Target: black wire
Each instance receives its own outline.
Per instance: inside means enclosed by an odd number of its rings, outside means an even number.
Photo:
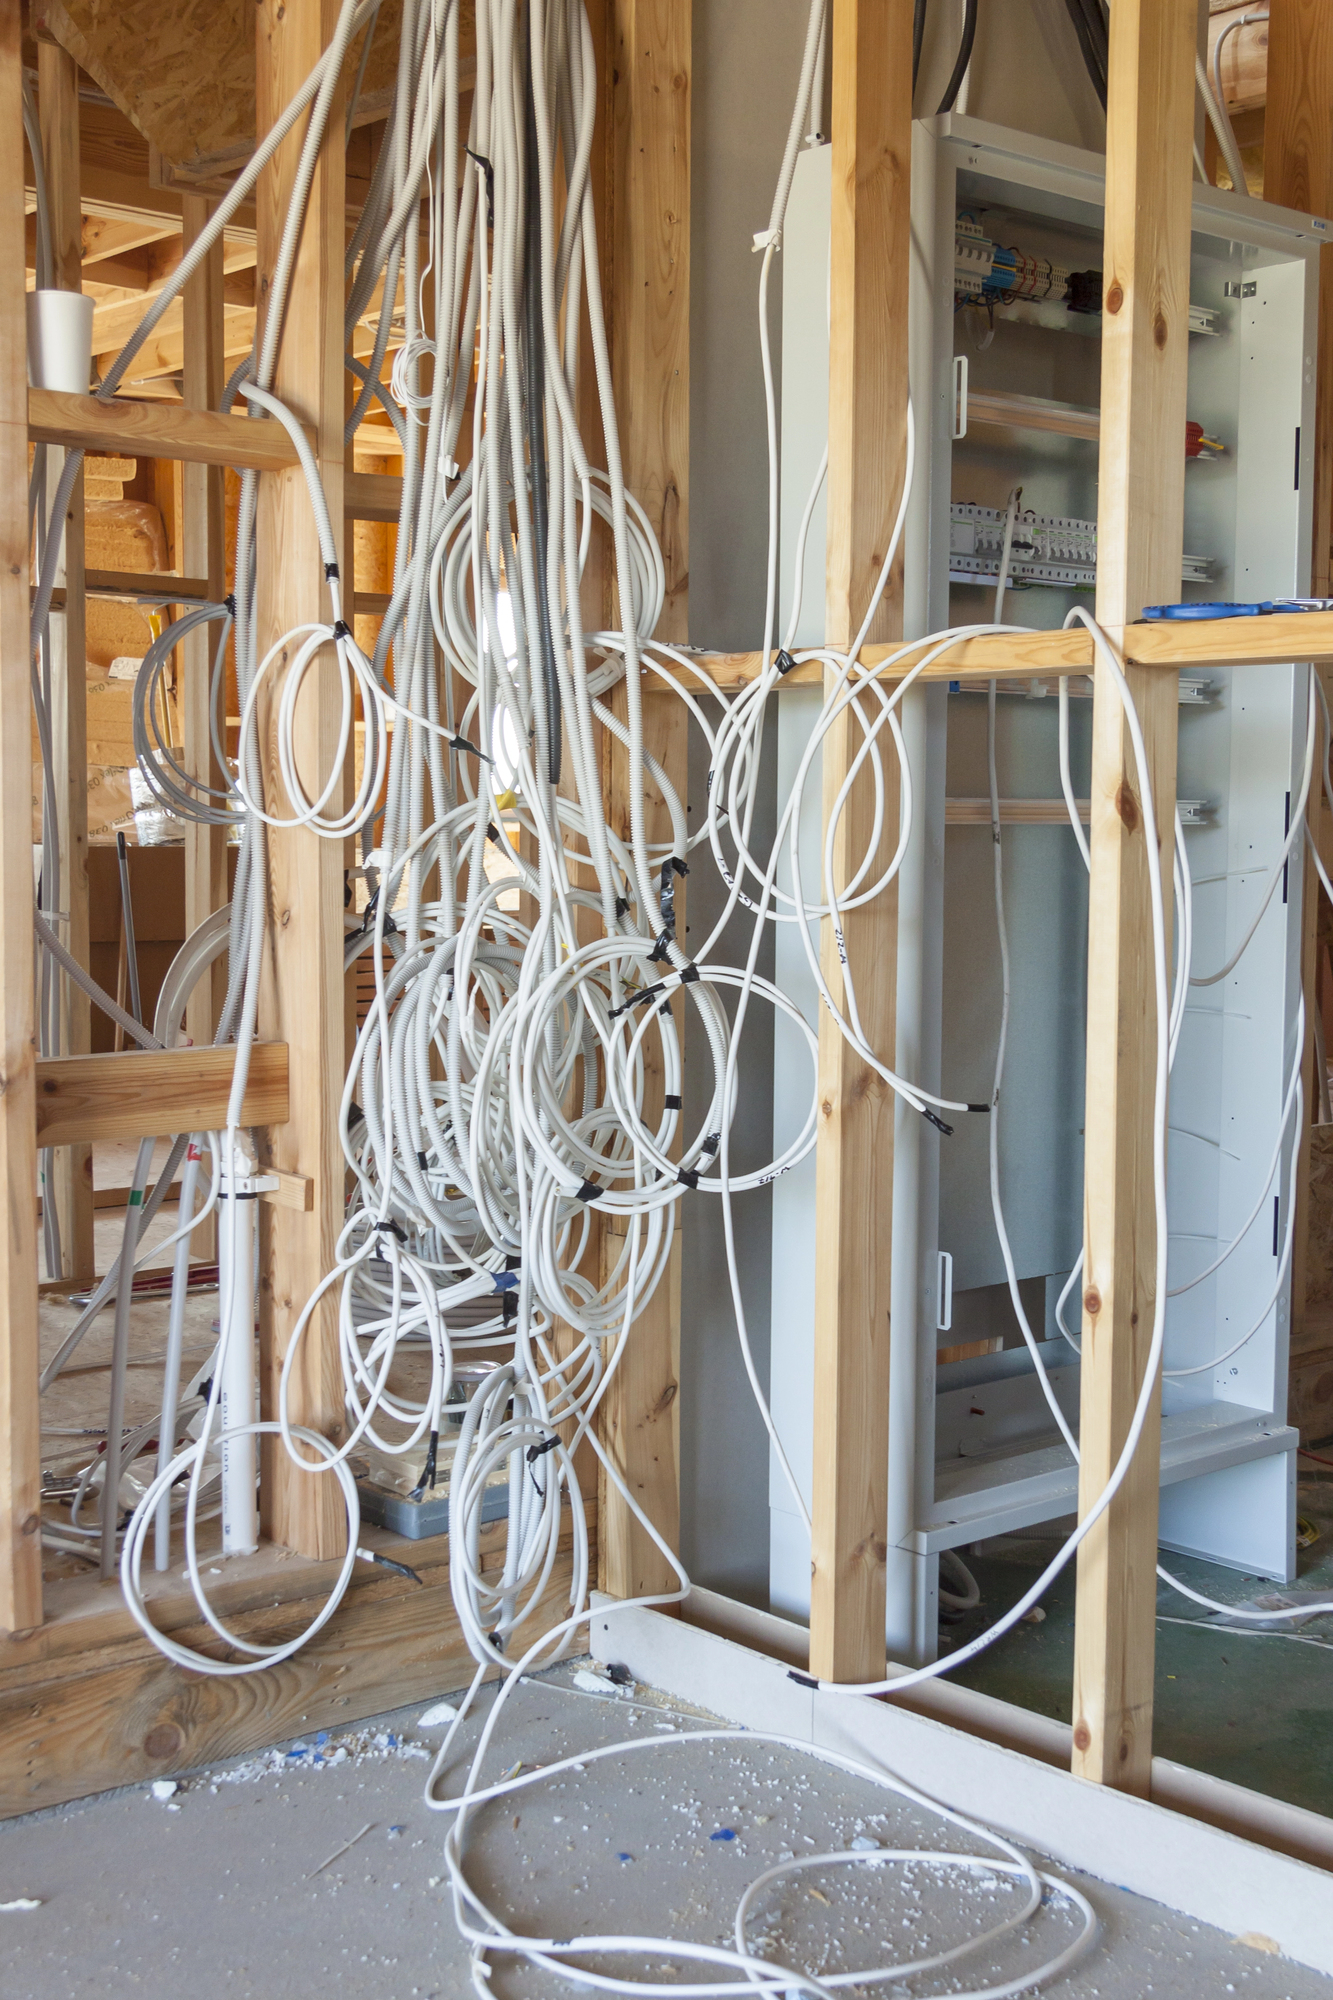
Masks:
[[[919,72],[926,15],[927,0],[914,0],[912,74],[913,92],[915,93]]]
[[[937,116],[952,110],[972,56],[977,22],[977,0],[967,0],[965,15],[958,55],[947,87],[938,109]]]
[[[1105,20],[1098,5],[1090,16],[1085,0],[1065,0],[1066,10],[1076,33],[1087,72],[1104,110],[1107,103]]]

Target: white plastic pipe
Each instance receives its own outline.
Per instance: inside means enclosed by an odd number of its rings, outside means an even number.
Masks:
[[[42,289],[26,294],[28,360],[29,378],[33,387],[85,395],[89,392],[91,377],[94,298],[75,291]]]
[[[191,1236],[184,1233],[176,1246],[159,1431],[158,1470],[160,1474],[175,1455],[176,1423],[179,1397],[184,1314],[188,1295]],[[182,1222],[193,1214],[201,1152],[197,1137],[191,1139],[182,1171],[178,1213]],[[161,1573],[170,1565],[170,1527],[171,1489],[166,1490],[159,1501],[155,1521],[155,1568]]]
[[[219,1262],[221,1322],[219,1354],[222,1481],[222,1553],[252,1553],[258,1546],[255,1437],[252,1429],[241,1435],[225,1435],[255,1423],[256,1365],[254,1310],[254,1238],[256,1194],[251,1184],[253,1168],[239,1146],[223,1172],[219,1210]]]

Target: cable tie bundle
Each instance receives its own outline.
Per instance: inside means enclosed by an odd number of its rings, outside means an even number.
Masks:
[[[576,1191],[574,1198],[581,1202],[587,1203],[593,1201],[605,1191],[595,1180],[585,1179]]]
[[[676,1179],[678,1184],[689,1189],[697,1189],[701,1176],[698,1171],[686,1168],[680,1168],[677,1172]]]
[[[680,1095],[669,1093],[664,1096],[664,1109],[678,1111],[683,1109],[683,1101]]]
[[[349,639],[353,636],[350,626],[340,617],[334,623],[332,629],[332,635],[335,640]]]
[[[787,648],[783,647],[777,652],[774,663],[779,676],[784,676],[793,670],[798,663]]]

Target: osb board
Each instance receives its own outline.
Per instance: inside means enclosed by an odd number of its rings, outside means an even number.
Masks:
[[[40,1633],[0,1642],[0,1818],[261,1749],[313,1728],[340,1726],[406,1703],[435,1697],[468,1683],[476,1667],[460,1636],[449,1585],[446,1537],[417,1545],[396,1544],[394,1554],[420,1571],[421,1586],[358,1564],[351,1590],[326,1629],[281,1666],[226,1679],[201,1676],[175,1668],[131,1624],[114,1586],[101,1588],[102,1603],[82,1617],[52,1620]],[[325,1565],[281,1565],[268,1550],[268,1586],[251,1588],[249,1609],[223,1601],[220,1607],[237,1634],[258,1642],[277,1644],[307,1624],[320,1600],[305,1585],[326,1586]],[[567,1615],[572,1562],[566,1535],[549,1584],[525,1631],[534,1636]],[[217,1643],[202,1624],[180,1622],[179,1605],[162,1613],[174,1636],[195,1647]],[[76,1586],[48,1585],[49,1599]]]
[[[1333,1124],[1313,1126],[1311,1133],[1309,1195],[1306,1308],[1333,1302]]]
[[[44,0],[47,27],[169,163],[191,174],[234,165],[253,148],[255,136],[254,49],[255,0]],[[382,111],[387,105],[396,73],[401,0],[383,0],[362,90],[362,111]],[[460,0],[460,54],[469,57],[475,53],[475,0]],[[349,56],[349,75],[354,75],[360,49],[360,37]]]

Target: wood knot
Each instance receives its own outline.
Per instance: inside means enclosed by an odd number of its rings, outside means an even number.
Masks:
[[[170,1760],[176,1758],[184,1747],[184,1734],[178,1725],[170,1722],[157,1724],[146,1736],[142,1745],[145,1755],[156,1760]]]
[[[30,1513],[24,1519],[21,1525],[21,1533],[26,1537],[31,1537],[39,1530],[41,1523],[41,1516],[37,1513]]]
[[[1119,280],[1114,280],[1108,290],[1105,297],[1105,310],[1112,315],[1117,314],[1122,308],[1124,301],[1124,292]]]
[[[833,1114],[833,1106],[831,1101],[826,1098],[821,1103],[820,1109],[822,1117],[831,1118]]]
[[[1094,1287],[1089,1287],[1083,1294],[1083,1306],[1086,1313],[1093,1318],[1101,1312],[1102,1302],[1099,1291]]]
[[[1080,1720],[1073,1731],[1073,1742],[1076,1749],[1082,1753],[1086,1753],[1091,1746],[1091,1731],[1086,1721]]]
[[[1153,341],[1159,351],[1164,351],[1168,336],[1168,326],[1165,317],[1160,310],[1154,315],[1153,326]]]
[[[1116,793],[1115,805],[1117,813],[1128,831],[1133,832],[1137,829],[1140,817],[1137,799],[1131,787],[1126,783],[1122,783]]]
[[[665,1386],[654,1407],[654,1416],[661,1416],[668,1411],[676,1398],[678,1391],[678,1386],[676,1382],[672,1381]]]

